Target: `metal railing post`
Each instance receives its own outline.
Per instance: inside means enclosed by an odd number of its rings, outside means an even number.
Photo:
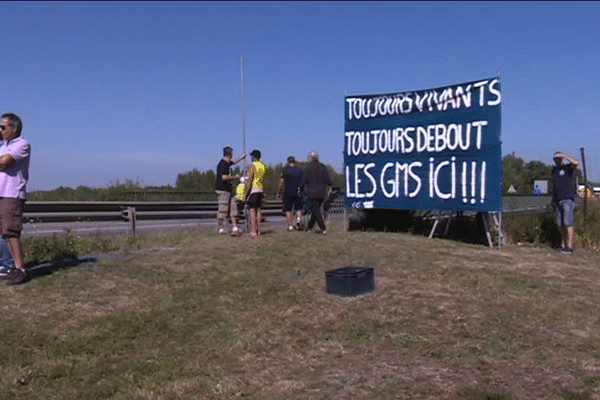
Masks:
[[[127,210],[130,222],[131,222],[131,230],[134,237],[137,237],[136,226],[136,211],[135,207],[128,207]]]

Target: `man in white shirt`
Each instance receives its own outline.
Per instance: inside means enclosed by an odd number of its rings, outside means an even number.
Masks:
[[[26,272],[24,267],[22,246],[20,238],[22,229],[22,219],[23,205],[27,196],[26,186],[29,176],[30,153],[31,147],[28,141],[21,137],[22,121],[15,113],[4,113],[0,121],[0,132],[4,141],[0,146],[0,231],[14,261],[15,267],[8,275],[0,277],[7,280],[7,284],[20,284],[26,279]]]

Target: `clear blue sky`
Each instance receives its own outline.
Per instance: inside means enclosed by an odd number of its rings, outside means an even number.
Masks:
[[[538,159],[550,164],[553,152],[561,150],[580,159],[580,147],[585,147],[589,180],[600,181],[600,50],[600,2],[140,2],[0,2],[3,17],[0,36],[2,51],[0,101],[2,112],[14,111],[24,119],[23,135],[33,144],[29,190],[84,185],[98,188],[117,180],[138,179],[145,185],[175,184],[177,173],[215,168],[225,145],[232,145],[235,157],[242,152],[241,74],[240,57],[244,55],[247,152],[259,147],[265,163],[275,165],[291,155],[304,159],[309,150],[319,150],[322,161],[343,171],[344,94],[395,92],[432,88],[502,75],[502,154],[513,153],[529,161]]]

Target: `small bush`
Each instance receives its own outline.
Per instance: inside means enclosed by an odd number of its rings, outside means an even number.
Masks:
[[[64,236],[40,237],[25,238],[22,240],[24,260],[26,263],[35,264],[42,262],[50,261],[74,259],[82,255],[94,253],[104,253],[120,249],[122,246],[123,239],[112,237],[101,238],[97,237],[83,238],[74,237],[71,233]]]
[[[69,233],[63,236],[41,237],[22,238],[24,260],[26,264],[37,264],[41,262],[75,259],[81,256],[136,248],[156,246],[170,246],[179,245],[189,234],[186,230],[164,233],[152,234],[135,237],[129,235],[115,236],[101,236],[77,237]]]
[[[595,198],[588,200],[586,213],[584,218],[584,206],[579,207],[575,215],[575,229],[577,240],[577,245],[581,248],[597,251],[600,250],[600,200]]]
[[[508,213],[506,220],[506,233],[514,243],[529,243],[537,245],[546,245],[557,249],[561,243],[561,238],[560,231],[556,223],[554,213],[548,211],[543,213],[517,212]],[[575,213],[576,248],[596,251],[600,251],[600,200],[596,199],[589,199],[586,212],[584,218],[584,206],[577,206]]]
[[[513,243],[529,243],[537,245],[547,245],[551,247],[559,247],[561,242],[560,233],[551,213],[516,213],[509,213],[506,218],[506,232]]]
[[[38,263],[42,261],[50,261],[76,258],[79,254],[76,248],[75,239],[72,235],[68,235],[64,236],[42,237],[26,238],[22,241],[24,260],[27,263]]]

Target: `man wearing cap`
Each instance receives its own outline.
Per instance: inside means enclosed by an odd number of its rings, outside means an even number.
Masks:
[[[315,151],[311,151],[308,156],[309,163],[304,172],[299,187],[299,194],[303,189],[307,193],[309,200],[309,208],[311,212],[311,218],[308,224],[307,232],[310,232],[317,222],[323,234],[326,234],[326,226],[321,211],[321,206],[327,195],[328,189],[331,186],[332,182],[326,167],[319,161],[318,153]]]
[[[556,211],[556,221],[561,233],[561,247],[560,252],[564,254],[572,254],[573,250],[574,236],[574,202],[575,192],[573,182],[573,175],[578,166],[578,161],[571,157],[565,155],[559,151],[554,154],[554,158],[555,165],[551,172],[553,183],[552,201],[551,205]],[[569,161],[568,165],[564,163],[565,159]]]
[[[260,161],[261,153],[259,150],[255,149],[250,154],[252,159],[252,163],[248,168],[245,200],[248,206],[249,219],[250,225],[250,231],[249,236],[254,237],[261,235],[261,222],[262,216],[261,209],[264,196],[263,189],[263,180],[266,169],[265,165]]]
[[[226,233],[224,226],[224,218],[230,218],[232,227],[231,233],[235,235],[240,231],[237,225],[237,217],[238,213],[234,195],[233,194],[233,183],[239,179],[241,175],[235,175],[231,174],[231,167],[245,158],[245,154],[232,161],[233,150],[229,145],[223,148],[223,157],[218,164],[216,170],[215,190],[218,197],[218,205],[217,218],[219,234]]]
[[[299,185],[302,178],[303,171],[296,164],[295,156],[289,156],[287,159],[288,164],[282,171],[281,177],[277,189],[278,197],[283,199],[283,209],[286,215],[289,231],[293,231],[292,216],[292,209],[296,209],[296,229],[300,229],[302,213],[302,199],[298,192]]]

